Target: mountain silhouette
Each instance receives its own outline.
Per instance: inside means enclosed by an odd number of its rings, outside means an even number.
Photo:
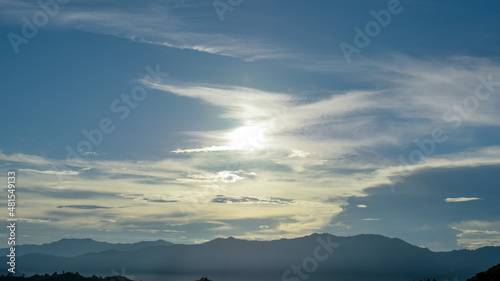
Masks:
[[[0,280],[5,281],[133,281],[123,276],[113,276],[103,277],[97,276],[85,277],[77,273],[64,273],[60,274],[56,273],[52,273],[54,274],[35,275],[27,277],[16,276],[6,275],[8,276],[2,275],[0,276]]]
[[[88,238],[86,239],[63,239],[56,242],[40,245],[21,245],[16,247],[16,253],[18,256],[27,254],[34,253],[64,257],[72,257],[90,253],[96,253],[110,250],[129,251],[137,250],[149,247],[162,246],[168,246],[173,244],[162,240],[152,241],[146,241],[130,244],[125,244],[119,243],[115,244],[104,242],[99,242]],[[3,252],[7,252],[7,249],[0,249]]]
[[[453,280],[464,281],[496,264],[500,261],[500,247],[487,247],[474,250],[462,250],[447,252],[433,252],[428,249],[415,246],[395,238],[389,238],[379,235],[360,235],[349,237],[340,237],[328,234],[313,234],[306,237],[268,241],[251,241],[232,238],[219,238],[202,244],[190,245],[175,244],[167,246],[157,246],[128,251],[111,250],[95,253],[88,253],[73,257],[66,257],[36,253],[21,255],[17,260],[26,274],[68,271],[90,275],[94,274],[109,275],[110,270],[116,268],[126,268],[128,274],[139,277],[143,280],[195,280],[202,276],[210,276],[210,279],[219,281],[240,280],[272,280],[295,281],[309,280],[348,281],[389,281],[416,280],[431,277],[440,280]],[[0,267],[6,267],[6,257],[0,263]]]
[[[500,280],[500,264],[497,265],[491,268],[486,271],[478,273],[473,277],[467,280],[470,281],[496,281]]]

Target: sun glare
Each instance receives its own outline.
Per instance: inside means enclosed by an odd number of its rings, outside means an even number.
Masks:
[[[244,126],[236,129],[229,133],[229,138],[231,142],[231,146],[235,147],[240,150],[249,150],[258,149],[263,147],[265,142],[264,133],[264,129],[260,127],[256,126]]]

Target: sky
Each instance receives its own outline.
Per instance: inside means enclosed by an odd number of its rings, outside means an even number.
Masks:
[[[213,0],[104,1],[60,0],[22,1],[0,0],[0,80],[2,100],[0,104],[0,170],[4,188],[7,184],[7,171],[16,170],[17,194],[18,244],[42,244],[65,238],[88,238],[115,243],[162,239],[173,243],[194,244],[220,237],[265,240],[300,237],[318,232],[344,236],[371,233],[400,238],[414,245],[437,251],[500,245],[500,59],[500,5],[499,1],[363,0]],[[6,229],[0,233],[0,242],[6,244],[8,234]],[[5,209],[0,219],[6,221],[9,213]]]

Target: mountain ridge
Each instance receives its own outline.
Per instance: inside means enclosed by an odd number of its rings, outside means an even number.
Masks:
[[[20,256],[33,253],[41,253],[49,255],[68,257],[72,257],[82,255],[88,253],[101,252],[114,249],[120,251],[124,251],[137,250],[143,248],[165,245],[164,246],[174,245],[172,243],[159,239],[155,241],[141,241],[133,243],[112,243],[96,241],[90,238],[64,238],[57,241],[46,243],[40,245],[28,244],[16,246],[16,254]],[[0,251],[6,252],[8,248],[2,248]]]
[[[333,275],[336,281],[368,280],[373,281],[394,281],[419,279],[432,276],[440,280],[448,279],[462,281],[500,262],[500,247],[490,247],[473,250],[457,250],[449,252],[434,252],[428,249],[410,244],[398,238],[389,238],[381,235],[369,234],[343,237],[324,233],[314,233],[308,236],[268,241],[247,240],[231,237],[214,239],[201,244],[161,244],[128,251],[110,250],[70,257],[57,256],[38,253],[34,253],[18,256],[19,264],[23,264],[22,270],[28,274],[65,271],[86,274],[105,274],[116,268],[126,268],[127,272],[135,276],[154,275],[162,278],[176,276],[200,276],[212,275],[214,280],[237,280],[242,276],[246,278],[240,280],[270,280],[297,281],[298,276],[292,272],[294,266],[305,267],[314,265],[315,271],[307,274],[315,276],[312,280],[331,280]],[[4,267],[5,258],[0,258],[0,268]]]

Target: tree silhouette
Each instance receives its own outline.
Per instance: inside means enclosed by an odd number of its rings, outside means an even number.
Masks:
[[[195,281],[213,281],[211,280],[206,277],[202,277],[201,279]]]

